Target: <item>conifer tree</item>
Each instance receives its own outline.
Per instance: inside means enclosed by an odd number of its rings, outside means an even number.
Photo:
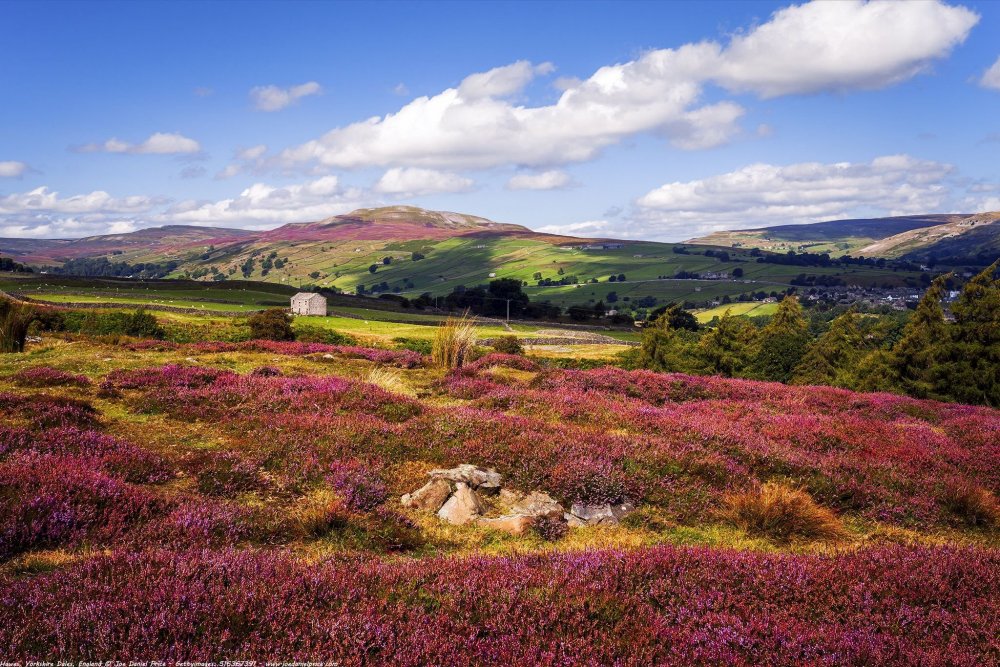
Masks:
[[[819,384],[846,387],[853,385],[855,366],[862,356],[866,347],[863,333],[859,323],[860,318],[853,308],[832,321],[827,331],[808,346],[802,359],[793,371],[792,384]]]
[[[746,317],[733,317],[727,309],[715,328],[703,335],[696,350],[704,372],[731,377],[743,376],[747,371],[754,357],[755,344],[758,333],[756,328]]]
[[[996,276],[1000,266],[999,260],[967,283],[952,308],[955,322],[947,356],[947,390],[953,399],[966,403],[987,404],[996,407],[1000,406],[1000,279]]]
[[[948,394],[944,369],[950,345],[950,333],[941,304],[944,294],[946,276],[942,275],[935,279],[918,304],[903,331],[901,338],[892,349],[888,357],[889,372],[892,376],[890,381],[906,394],[921,398],[945,398]]]
[[[759,339],[759,345],[752,369],[752,375],[758,379],[783,382],[787,382],[791,379],[793,370],[802,358],[806,350],[809,340],[808,323],[803,314],[803,310],[796,297],[788,295],[781,302],[774,316],[761,332]]]
[[[644,368],[661,372],[690,372],[694,370],[692,362],[692,345],[683,335],[681,331],[672,327],[669,310],[656,319],[653,324],[644,330],[639,355],[639,365]]]

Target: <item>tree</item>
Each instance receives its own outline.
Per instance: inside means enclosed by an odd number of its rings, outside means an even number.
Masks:
[[[946,375],[947,379],[946,385],[952,398],[965,403],[977,403],[1000,407],[1000,279],[996,276],[1000,266],[999,260],[967,282],[952,310],[955,319],[952,338],[948,346]]]
[[[282,341],[290,341],[295,339],[295,334],[291,326],[292,316],[284,309],[272,308],[251,315],[248,319],[248,324],[250,328],[250,338],[255,339]]]
[[[412,261],[419,261],[425,258],[425,255],[419,252],[413,252],[411,256]]]
[[[854,385],[855,379],[853,373],[857,363],[865,353],[866,344],[864,336],[859,324],[860,317],[851,309],[831,322],[827,331],[808,346],[804,355],[794,370],[791,381],[794,385],[821,384],[848,388]]]
[[[732,274],[734,278],[739,278],[743,277],[744,273],[744,271],[742,267],[737,267],[733,269]]]
[[[529,304],[529,297],[523,291],[521,281],[513,278],[501,278],[490,282],[487,291],[489,297],[486,301],[484,307],[486,313],[498,316],[506,315],[509,301],[509,312],[513,316],[523,313]]]
[[[692,363],[694,342],[685,338],[685,334],[671,326],[670,317],[665,313],[657,318],[650,326],[644,329],[638,358],[640,367],[660,372],[689,372],[693,370]]]
[[[368,269],[371,274],[375,274],[378,269],[378,265],[376,264],[371,264]]]
[[[687,311],[679,304],[674,303],[654,310],[650,315],[654,320],[664,314],[667,318],[672,329],[682,330],[697,331],[700,327],[696,317],[691,313]]]
[[[950,334],[941,304],[944,294],[944,283],[947,276],[939,276],[925,293],[903,331],[901,338],[892,349],[888,357],[890,380],[906,394],[920,398],[941,397],[948,394],[942,366],[946,360]]]
[[[383,257],[382,261],[383,265],[391,265],[392,261],[392,257],[390,256],[385,256],[387,257]]]
[[[758,348],[752,371],[753,376],[759,379],[772,381],[787,382],[791,379],[793,370],[805,353],[809,340],[808,323],[803,314],[803,310],[796,297],[788,295],[781,302],[774,316],[761,332]]]
[[[697,356],[704,372],[731,377],[744,376],[754,358],[755,343],[758,333],[756,328],[746,317],[734,317],[728,309],[715,327],[701,337],[697,349]]]

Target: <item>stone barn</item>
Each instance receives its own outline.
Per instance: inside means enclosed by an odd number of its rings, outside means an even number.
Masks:
[[[326,316],[327,312],[327,299],[318,293],[310,293],[302,292],[294,295],[291,299],[291,310],[294,315],[311,315]]]

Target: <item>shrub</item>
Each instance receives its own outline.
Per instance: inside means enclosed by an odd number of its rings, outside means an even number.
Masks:
[[[951,480],[945,486],[942,499],[945,507],[965,523],[972,526],[991,526],[1000,525],[1000,503],[991,492],[966,480]]]
[[[254,369],[251,373],[252,376],[259,377],[278,377],[283,376],[283,372],[279,368],[272,366],[262,366]]]
[[[357,462],[335,462],[331,467],[327,477],[334,490],[342,497],[345,503],[350,509],[360,511],[370,511],[386,501],[388,497],[387,489],[380,478],[362,464]]]
[[[512,335],[510,336],[503,336],[496,339],[492,342],[493,349],[497,352],[505,354],[518,355],[523,354],[523,348],[517,336]]]
[[[545,516],[537,519],[531,528],[543,539],[547,541],[557,541],[567,534],[568,530],[568,524],[559,517]]]
[[[331,345],[357,345],[358,341],[355,337],[335,330],[317,326],[309,326],[296,324],[294,328],[295,340],[307,343],[321,343]]]
[[[784,542],[797,538],[824,540],[836,540],[846,536],[846,531],[838,518],[828,509],[818,505],[805,491],[773,483],[767,483],[755,491],[727,495],[726,500],[729,517],[749,533]]]
[[[227,453],[215,457],[202,467],[197,476],[197,487],[200,492],[212,496],[231,497],[236,495],[260,490],[266,487],[265,481],[261,478],[255,465],[232,454]]]
[[[469,358],[476,339],[474,320],[466,314],[459,318],[450,317],[438,327],[432,347],[432,359],[435,365],[447,369],[461,368]]]
[[[28,330],[33,320],[35,312],[33,308],[23,303],[0,297],[0,353],[16,353],[23,352]]]
[[[424,355],[430,355],[432,352],[432,341],[425,339],[412,338],[404,337],[397,337],[392,339],[398,348],[412,351]]]
[[[247,321],[250,329],[250,335],[252,339],[261,340],[284,341],[293,341],[296,337],[291,325],[293,318],[285,309],[273,308],[255,313],[249,317]]]
[[[86,376],[73,374],[49,367],[41,366],[21,370],[12,377],[14,384],[21,387],[47,387],[64,386],[87,387],[91,385],[91,381]]]

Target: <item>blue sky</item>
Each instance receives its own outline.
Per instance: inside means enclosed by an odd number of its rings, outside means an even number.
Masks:
[[[171,3],[5,2],[0,33],[7,54],[0,62],[0,237],[73,237],[173,223],[263,228],[327,217],[359,207],[400,203],[470,213],[546,231],[678,241],[713,230],[860,216],[1000,209],[1000,3],[869,3],[845,1],[794,5],[767,2],[269,3]]]

